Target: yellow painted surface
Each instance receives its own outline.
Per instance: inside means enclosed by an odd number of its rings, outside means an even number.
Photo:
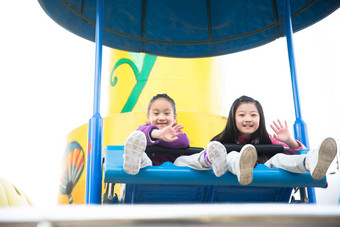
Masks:
[[[87,147],[87,141],[88,125],[86,124],[74,130],[68,135],[67,140],[67,144],[71,143],[71,142],[75,141],[79,144],[82,149],[84,153],[84,168],[80,177],[72,191],[69,197],[69,195],[63,193],[59,189],[58,200],[58,204],[69,204],[69,200],[71,195],[72,200],[72,204],[85,204],[85,191],[86,173],[86,169]],[[69,167],[73,165],[72,164],[76,165],[80,161],[74,159],[73,163],[71,163],[71,159],[69,159],[65,151],[62,163],[62,170],[60,180],[60,188],[63,185],[65,170],[67,175],[72,171]]]
[[[213,115],[212,114],[199,112],[195,113],[188,111],[178,111],[178,123],[183,124],[185,126],[184,130],[188,136],[190,140],[191,146],[196,147],[206,147],[207,144],[211,139],[214,136],[219,132],[222,131],[226,123],[226,118],[221,116]],[[124,143],[129,134],[133,131],[140,125],[145,124],[145,112],[132,112],[128,113],[117,114],[111,115],[104,119],[104,147],[108,145],[124,145]]]
[[[185,128],[184,129],[188,136],[192,147],[205,147],[210,140],[225,127],[226,121],[226,117],[225,106],[223,102],[225,96],[225,92],[218,69],[214,65],[215,59],[211,58],[189,59],[181,59],[149,56],[139,53],[130,53],[116,50],[112,50],[109,78],[108,116],[104,118],[103,143],[103,151],[107,145],[123,145],[128,135],[140,125],[145,124],[146,120],[146,110],[149,100],[155,95],[159,93],[166,93],[173,98],[176,103],[178,123],[183,124]],[[86,166],[81,177],[72,190],[72,204],[84,203],[85,199],[85,182]],[[84,151],[87,151],[87,125],[83,125],[70,133],[68,137],[68,142],[77,141]],[[58,204],[64,204],[69,203],[69,196],[59,192]],[[119,195],[119,185],[116,185],[115,192]],[[103,184],[103,193],[106,191]]]
[[[218,115],[226,115],[225,108],[222,102],[225,92],[221,86],[223,83],[222,78],[218,73],[218,69],[214,68],[214,76],[212,74],[215,58],[209,58],[181,59],[175,58],[157,57],[153,67],[150,73],[146,84],[138,99],[138,101],[132,111],[145,111],[147,104],[151,97],[158,93],[166,93],[175,100],[177,109],[185,111],[200,112],[208,113]],[[121,112],[133,88],[137,81],[135,77],[137,77],[129,64],[125,63],[118,66],[115,70],[111,70],[110,74],[110,78],[117,77],[117,82],[115,86],[109,85],[108,116]],[[110,68],[113,69],[118,59],[127,59],[132,61],[133,59],[128,52],[114,50],[112,53]],[[143,71],[143,66],[138,66],[139,71]],[[140,53],[140,58],[146,55]]]

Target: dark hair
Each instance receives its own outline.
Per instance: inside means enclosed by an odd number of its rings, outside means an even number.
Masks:
[[[175,115],[176,113],[176,108],[174,100],[165,93],[161,93],[163,94],[158,94],[152,97],[149,102],[147,108],[147,113],[149,113],[151,104],[156,100],[160,98],[163,98],[170,102],[173,108],[174,112]]]
[[[264,114],[261,104],[256,100],[250,97],[246,96],[242,96],[235,100],[230,109],[227,123],[225,129],[211,140],[216,140],[220,142],[225,144],[230,143],[234,144],[238,142],[238,140],[240,133],[236,126],[235,117],[236,111],[239,106],[244,103],[254,103],[259,113],[260,118],[260,122],[259,127],[251,136],[247,142],[253,144],[272,144],[268,133],[266,129]]]

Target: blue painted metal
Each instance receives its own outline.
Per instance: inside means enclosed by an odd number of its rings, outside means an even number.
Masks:
[[[102,142],[103,120],[98,113],[92,117],[89,121],[88,138],[89,136],[89,147],[88,145],[89,152],[87,158],[87,169],[86,180],[85,201],[86,204],[101,204],[102,186],[102,145],[101,140]]]
[[[283,30],[286,30],[287,42],[292,81],[296,119],[294,126],[295,137],[309,147],[307,127],[302,119],[296,77],[292,38],[292,30],[296,31],[301,30],[321,20],[340,7],[340,0],[295,0],[283,2],[279,0],[255,2],[250,1],[245,5],[243,1],[223,0],[190,0],[186,1],[178,0],[167,0],[163,1],[153,0],[145,1],[141,0],[129,1],[106,1],[104,6],[104,0],[86,0],[38,0],[40,5],[51,18],[66,29],[86,39],[96,42],[96,64],[94,114],[89,123],[89,142],[86,185],[86,203],[101,203],[102,155],[102,133],[103,121],[99,113],[100,101],[101,51],[102,43],[110,47],[127,51],[142,52],[161,56],[176,57],[204,57],[221,55],[249,49],[265,44],[285,35]],[[268,183],[257,171],[262,169],[255,169],[254,176],[255,185],[262,181]],[[279,170],[266,170],[266,178],[286,173]],[[228,177],[229,183],[238,184],[236,180]],[[141,170],[153,173],[153,167]],[[312,192],[309,196],[311,201],[315,200]],[[106,15],[103,23],[102,14]],[[93,9],[97,3],[97,11]],[[283,21],[289,22],[284,26]],[[293,18],[293,24],[291,18],[291,11]],[[159,169],[155,168],[158,175]],[[161,173],[160,177],[165,177]],[[200,177],[205,174],[201,173]]]
[[[161,0],[131,0],[127,1],[107,0],[104,7],[104,31],[103,44],[113,48],[127,51],[148,53],[152,55],[172,57],[186,57],[190,58],[223,55],[253,48],[266,44],[284,36],[284,4],[282,0],[249,1],[241,0]],[[95,0],[38,0],[41,6],[49,16],[64,28],[88,40],[94,41],[95,9]],[[340,0],[291,0],[291,4],[295,32],[303,29],[321,20],[340,7]]]
[[[86,186],[85,197],[85,204],[101,204],[102,186],[102,142],[103,124],[103,120],[100,115],[100,101],[101,79],[102,57],[102,29],[103,7],[103,0],[97,0],[96,35],[96,43],[95,66],[94,96],[93,117],[89,120],[88,139],[89,140],[87,164]]]
[[[126,184],[125,196],[121,199],[121,203],[130,204],[169,204],[188,203],[192,204],[211,203],[285,203],[289,203],[292,188],[272,187],[258,187],[236,186],[225,186],[217,185],[219,186],[197,185],[172,185],[150,184]]]
[[[308,199],[308,203],[315,204],[317,203],[316,198],[315,192],[315,188],[309,187],[307,189]]]
[[[205,201],[207,202],[212,203],[214,202],[216,187],[217,186],[212,185],[210,186],[208,186],[207,198],[209,198]]]
[[[295,63],[293,43],[293,36],[291,15],[290,0],[285,0],[285,27],[287,44],[289,60],[291,76],[292,92],[293,92],[294,104],[296,120],[294,124],[294,130],[295,138],[302,142],[309,149],[309,142],[308,137],[307,126],[305,122],[303,121],[301,111],[299,94]],[[307,188],[308,193],[309,203],[316,203],[315,192],[314,188]]]
[[[292,89],[294,101],[294,104],[296,120],[294,125],[294,129],[295,137],[300,141],[308,148],[309,148],[309,144],[307,131],[307,127],[305,123],[302,119],[299,94],[295,63],[293,43],[293,37],[292,24],[290,6],[290,2],[289,0],[285,0],[285,26],[287,45],[289,61],[290,66],[291,78]]]
[[[216,185],[237,186],[241,186],[238,181],[236,176],[228,172],[222,176],[217,178],[214,174],[212,170],[202,171],[197,171],[187,167],[181,167],[175,166],[171,163],[167,162],[160,166],[151,166],[141,169],[137,175],[130,175],[125,173],[123,169],[123,156],[124,150],[123,146],[107,146],[105,150],[104,177],[104,182],[109,183],[151,184],[170,184],[193,185]],[[314,180],[309,173],[301,174],[295,174],[279,169],[271,169],[262,164],[258,164],[254,169],[253,182],[247,186],[262,187],[326,187],[326,177],[320,180]]]
[[[225,203],[230,202],[236,203],[245,202],[249,203],[260,202],[289,202],[290,195],[293,187],[326,187],[326,177],[321,180],[314,180],[309,173],[303,174],[294,174],[278,169],[270,169],[263,165],[258,165],[254,170],[254,177],[253,181],[250,185],[244,186],[239,185],[237,177],[231,173],[227,173],[217,179],[212,170],[202,171],[197,171],[187,167],[178,167],[169,162],[159,166],[151,166],[141,169],[137,175],[129,175],[124,172],[123,167],[123,162],[124,146],[107,146],[105,150],[104,177],[104,182],[109,183],[127,183],[126,194],[123,202],[131,204],[146,203],[217,203],[221,202]]]

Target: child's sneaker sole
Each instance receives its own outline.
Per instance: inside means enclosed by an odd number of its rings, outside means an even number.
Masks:
[[[257,160],[257,154],[256,150],[254,146],[248,144],[248,145],[243,146],[243,147],[240,152],[239,163],[240,171],[238,176],[238,180],[241,185],[247,185],[251,183],[253,179],[253,169],[255,164]]]
[[[321,178],[325,177],[327,171],[330,165],[334,159],[337,153],[337,145],[336,141],[332,138],[326,138],[322,143],[319,148],[318,156],[318,160],[316,165],[314,169],[311,174],[312,178],[318,180],[323,179]]]
[[[208,143],[207,148],[207,152],[208,158],[211,163],[213,171],[217,177],[219,177],[225,173],[226,171],[227,173],[227,153],[225,147],[220,143],[216,141],[211,141],[213,142]]]
[[[129,135],[125,143],[124,150],[124,159],[123,168],[126,173],[131,175],[135,175],[139,172],[140,168],[141,157],[146,148],[146,139],[144,133],[140,131],[135,131]]]

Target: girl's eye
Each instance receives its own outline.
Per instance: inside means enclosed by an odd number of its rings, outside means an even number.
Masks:
[[[156,116],[160,113],[154,113],[155,117]]]

